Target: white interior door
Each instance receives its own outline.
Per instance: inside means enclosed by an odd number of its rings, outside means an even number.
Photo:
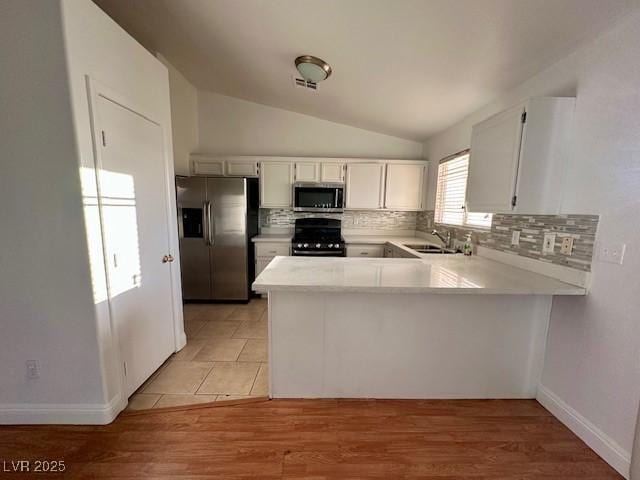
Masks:
[[[163,257],[169,254],[168,207],[162,130],[160,126],[142,116],[103,97],[97,96],[96,118],[100,134],[101,163],[98,172],[111,312],[116,329],[125,373],[125,396],[130,396],[166,359],[174,351],[173,317],[170,262],[163,262]]]

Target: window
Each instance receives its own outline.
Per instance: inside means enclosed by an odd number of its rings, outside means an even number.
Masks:
[[[469,151],[464,151],[441,160],[438,169],[437,188],[435,212],[435,222],[445,224],[484,228],[491,228],[492,215],[488,213],[467,212],[465,208],[466,192],[469,162]]]

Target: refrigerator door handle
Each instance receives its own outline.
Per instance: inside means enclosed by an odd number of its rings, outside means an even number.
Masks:
[[[211,204],[210,202],[207,202],[208,206],[208,219],[207,223],[208,225],[208,235],[209,239],[208,244],[212,247],[215,243],[214,236],[215,226],[214,219],[212,215],[212,211]]]
[[[203,204],[202,215],[203,233],[202,237],[205,245],[209,245],[209,202],[204,200]]]

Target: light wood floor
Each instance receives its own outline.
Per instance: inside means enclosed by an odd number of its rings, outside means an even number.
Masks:
[[[576,480],[621,478],[591,450],[534,400],[485,401],[273,400],[249,404],[199,407],[178,411],[157,411],[124,413],[110,426],[94,427],[0,427],[0,459],[64,459],[67,465],[65,478],[244,479],[415,479],[551,479]],[[14,478],[30,478],[21,473]]]

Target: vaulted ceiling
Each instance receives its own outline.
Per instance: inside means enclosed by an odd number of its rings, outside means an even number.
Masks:
[[[639,4],[638,0],[93,0],[151,51],[159,51],[198,88],[408,139],[422,140],[450,125],[574,50],[603,31]],[[301,53],[324,58],[332,66],[334,73],[315,93],[294,88],[292,78],[296,72],[293,61]]]

